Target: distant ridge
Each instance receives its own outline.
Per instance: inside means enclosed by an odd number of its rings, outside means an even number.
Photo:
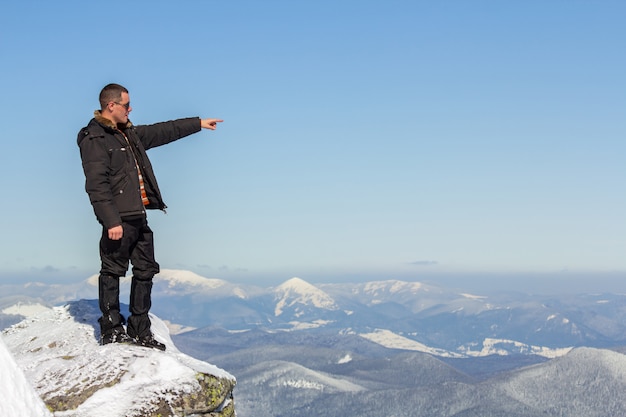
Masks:
[[[482,357],[492,355],[539,355],[550,358],[563,355],[574,346],[607,347],[626,344],[626,294],[583,294],[558,297],[516,293],[491,295],[479,294],[422,283],[394,279],[365,282],[313,284],[299,277],[288,279],[277,286],[264,288],[252,285],[236,284],[216,278],[206,278],[194,272],[164,268],[154,279],[152,312],[168,321],[175,332],[212,326],[234,331],[261,329],[299,332],[316,331],[361,335],[387,348],[424,351],[445,357],[459,355],[467,357]],[[68,285],[44,284],[0,285],[0,327],[11,325],[30,315],[29,306],[53,307],[72,300],[97,298],[97,275],[84,281]],[[120,290],[120,300],[127,303],[130,287],[127,278],[123,278]]]

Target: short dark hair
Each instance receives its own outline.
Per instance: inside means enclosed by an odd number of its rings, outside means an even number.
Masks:
[[[121,85],[112,83],[105,86],[101,91],[99,97],[99,102],[103,111],[108,104],[108,103],[113,101],[114,102],[121,100],[122,93],[128,93],[127,89]]]

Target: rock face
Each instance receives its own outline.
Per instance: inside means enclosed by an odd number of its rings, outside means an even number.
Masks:
[[[228,417],[235,415],[233,393],[236,381],[232,375],[212,365],[181,353],[174,345],[165,324],[155,316],[151,316],[152,330],[156,339],[166,344],[167,350],[163,352],[131,345],[115,344],[100,346],[97,340],[99,333],[97,319],[100,315],[96,301],[81,300],[53,309],[34,318],[25,320],[3,331],[3,340],[35,390],[55,416],[74,417],[161,417],[169,416]]]

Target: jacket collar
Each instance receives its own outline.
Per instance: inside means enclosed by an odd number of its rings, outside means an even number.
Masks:
[[[126,129],[132,127],[132,124],[129,119],[125,125],[120,125],[116,126],[111,120],[104,117],[102,115],[100,110],[95,110],[94,113],[94,119],[100,124],[104,127],[113,130],[120,130],[121,128]]]

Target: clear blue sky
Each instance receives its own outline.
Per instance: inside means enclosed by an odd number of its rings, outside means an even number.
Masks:
[[[150,152],[169,213],[152,212],[148,220],[155,231],[158,260],[163,268],[189,269],[206,277],[273,285],[296,275],[311,282],[369,279],[445,280],[491,277],[502,286],[512,288],[530,277],[617,277],[616,282],[626,281],[626,1],[329,1],[256,1],[4,2],[0,6],[0,38],[2,145],[0,156],[2,204],[0,252],[0,281],[83,279],[99,270],[97,243],[100,231],[85,193],[76,135],[92,116],[101,87],[113,81],[129,88],[135,125],[189,116],[224,118],[216,132],[206,131]]]

